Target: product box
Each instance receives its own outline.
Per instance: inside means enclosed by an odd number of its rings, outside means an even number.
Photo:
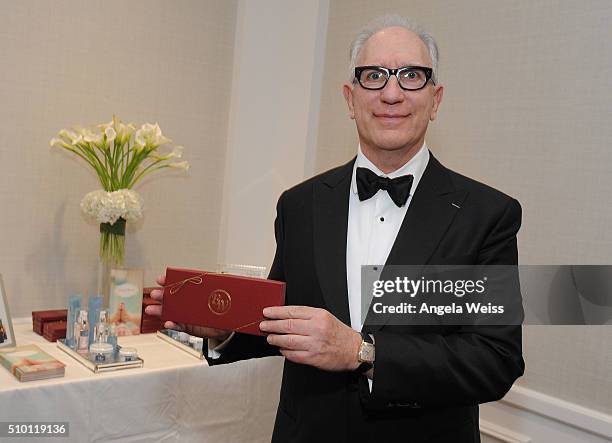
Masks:
[[[257,335],[267,335],[259,329],[259,323],[264,320],[262,311],[265,307],[285,305],[285,283],[271,280],[227,274],[210,273],[205,271],[174,268],[167,268],[162,313],[162,321],[170,320],[175,322],[215,328]]]
[[[59,339],[63,339],[66,337],[67,323],[66,321],[56,321],[54,322],[48,322],[44,324],[43,331],[43,337],[47,340],[51,342],[55,342]]]
[[[12,373],[21,382],[51,378],[64,376],[65,370],[65,364],[56,359],[35,345],[29,344],[5,349],[0,351],[0,364]]]
[[[67,319],[67,309],[61,309],[58,310],[33,311],[32,314],[33,331],[40,335],[44,335],[44,324],[48,322],[61,321],[61,320],[66,321]]]
[[[111,282],[109,308],[109,322],[115,326],[117,336],[135,335],[140,334],[142,311],[143,289],[143,269],[111,269]]]

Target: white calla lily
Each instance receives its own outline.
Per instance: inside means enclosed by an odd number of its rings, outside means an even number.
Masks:
[[[117,136],[117,134],[114,128],[112,127],[107,127],[104,131],[104,132],[106,136],[107,143],[109,143],[109,144],[113,142]]]
[[[187,170],[189,169],[190,165],[187,161],[184,161],[180,162],[176,162],[168,164],[168,167]]]
[[[183,150],[184,152],[184,147],[182,146],[175,146],[175,147],[171,153],[171,158],[173,157],[178,158],[182,158]]]
[[[75,145],[81,142],[83,139],[82,135],[76,132],[63,129],[58,134],[60,138],[62,138],[68,142],[72,145]]]
[[[102,143],[103,139],[103,134],[100,132],[95,132],[90,129],[83,129],[82,133],[83,135],[83,140],[88,143],[92,143],[98,145]]]
[[[172,158],[176,158],[178,159],[182,158],[182,155],[184,148],[183,146],[175,146],[173,150],[169,153],[165,155],[161,155],[156,153],[151,153],[151,156],[159,160],[168,160]]]
[[[156,148],[162,145],[168,144],[172,141],[163,135],[161,129],[157,123],[153,124],[149,123],[144,123],[141,127],[136,133],[135,140],[137,145],[141,147]]]
[[[53,147],[64,147],[68,144],[65,141],[59,138],[52,138],[50,141],[50,146]]]
[[[131,137],[135,130],[135,126],[132,124],[125,124],[119,120],[117,120],[115,127],[117,134],[118,143],[125,143],[129,141]]]

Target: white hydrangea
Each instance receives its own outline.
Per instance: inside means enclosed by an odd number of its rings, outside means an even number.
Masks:
[[[84,196],[80,204],[81,209],[83,213],[95,219],[100,223],[107,223],[114,224],[120,217],[128,221],[134,221],[140,219],[143,215],[143,200],[137,192],[129,189],[121,189],[121,190],[109,192],[102,190],[93,191]]]

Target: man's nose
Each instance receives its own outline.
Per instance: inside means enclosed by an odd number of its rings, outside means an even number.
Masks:
[[[381,92],[381,98],[385,103],[392,104],[398,103],[403,101],[405,97],[403,89],[399,85],[397,78],[394,74],[389,79],[387,83]]]

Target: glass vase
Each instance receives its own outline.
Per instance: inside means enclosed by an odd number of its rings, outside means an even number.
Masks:
[[[124,263],[125,249],[125,234],[126,220],[120,217],[114,224],[104,223],[100,223],[100,243],[99,258],[98,281],[98,292],[103,298],[103,306],[109,306],[111,279],[111,269],[122,267]]]

